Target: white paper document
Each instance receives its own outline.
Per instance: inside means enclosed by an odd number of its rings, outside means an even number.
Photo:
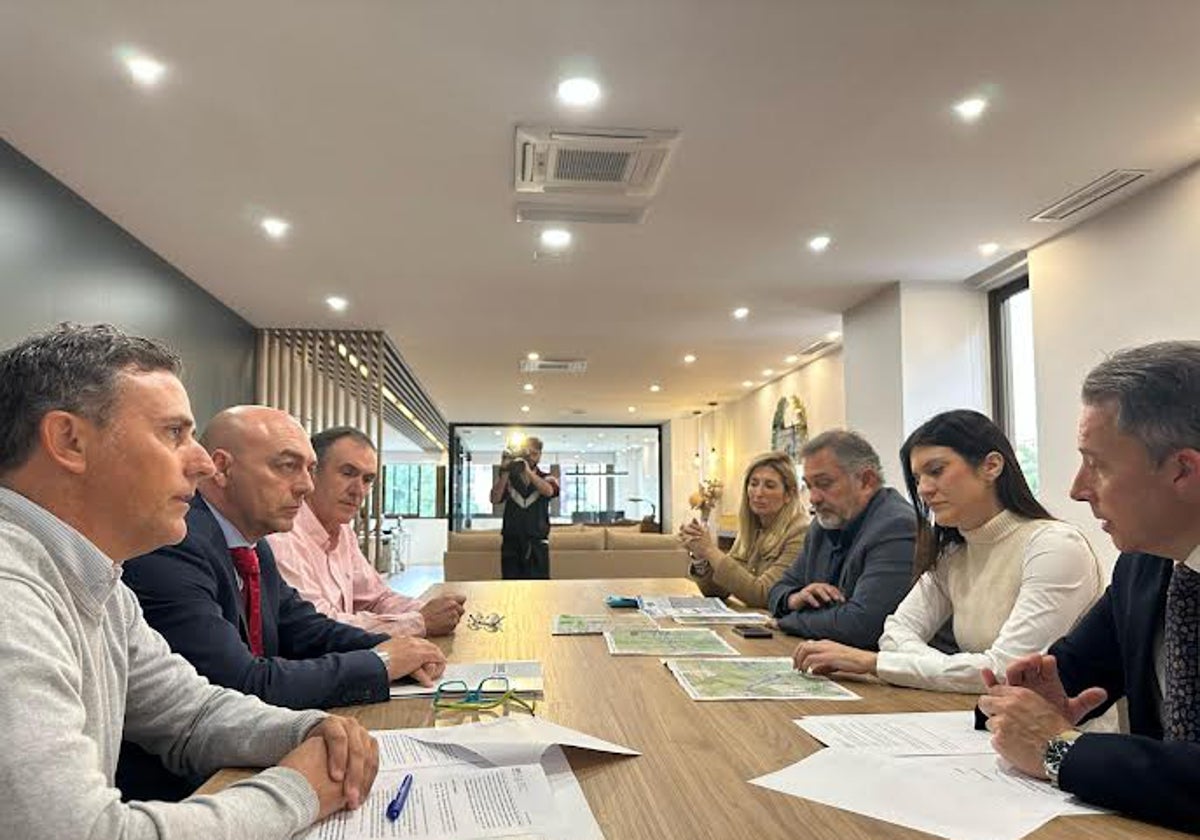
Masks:
[[[362,807],[354,811],[342,811],[316,825],[303,836],[304,840],[369,840],[373,838],[409,838],[413,840],[461,840],[510,836],[515,834],[548,835],[560,826],[547,776],[540,764],[483,768],[451,766],[425,768],[414,773],[412,787],[404,808],[395,822],[387,820],[386,810],[406,771],[394,770],[380,772],[370,795]]]
[[[713,597],[689,596],[639,596],[639,606],[644,613],[655,618],[672,618],[678,616],[719,616],[738,615],[723,600]]]
[[[860,749],[897,756],[994,754],[990,741],[990,732],[974,730],[974,713],[970,711],[848,715],[811,715],[793,722],[826,746],[850,749]]]
[[[995,754],[899,757],[861,749],[830,748],[820,751],[802,761],[751,782],[767,788],[955,840],[1017,840],[1057,816],[1107,813],[1083,804],[1044,781],[1033,779],[1008,766]]]
[[[772,618],[767,614],[752,612],[732,612],[727,614],[676,615],[672,617],[675,622],[683,625],[730,624],[764,624]]]
[[[389,695],[393,698],[418,697],[431,697],[435,694],[437,685],[456,680],[464,682],[470,690],[474,690],[487,678],[493,676],[506,676],[511,690],[523,694],[540,694],[543,690],[543,680],[540,661],[498,661],[475,663],[449,663],[441,677],[433,687],[427,687],[416,684],[392,684]]]
[[[487,721],[433,729],[414,729],[374,733],[380,744],[381,754],[381,767],[387,766],[382,759],[385,747],[398,740],[417,741],[432,748],[450,748],[469,751],[493,763],[500,764],[518,764],[535,763],[550,745],[567,746],[601,752],[632,756],[641,754],[636,751],[551,722],[542,718],[522,715],[502,717]]]

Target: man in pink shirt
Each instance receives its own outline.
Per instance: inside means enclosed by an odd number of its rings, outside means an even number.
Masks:
[[[290,532],[277,533],[267,537],[283,578],[319,611],[340,622],[351,624],[366,630],[393,635],[434,636],[452,634],[463,613],[464,596],[442,596],[424,603],[391,591],[363,554],[350,523],[355,517],[377,476],[377,454],[371,439],[355,428],[342,426],[326,430],[311,438],[318,459],[314,479],[315,489],[305,501]]]

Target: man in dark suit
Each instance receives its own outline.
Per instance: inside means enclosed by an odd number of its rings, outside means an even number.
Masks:
[[[804,478],[814,519],[799,556],[768,594],[768,608],[782,631],[809,639],[820,639],[867,650],[876,650],[886,617],[893,612],[911,586],[916,526],[913,509],[894,489],[884,486],[880,458],[869,442],[853,431],[829,430],[813,438],[800,450]]]
[[[1200,832],[1200,342],[1162,342],[1119,352],[1092,370],[1084,382],[1078,445],[1083,461],[1072,486],[1072,497],[1086,503],[1122,552],[1105,595],[1072,632],[1052,646],[1047,655],[1032,655],[1010,665],[1004,686],[985,671],[990,693],[979,700],[997,751],[1019,769],[1054,784],[1088,802],[1185,831]],[[1127,699],[1131,734],[1081,733],[1075,725],[1103,712],[1122,696]]]
[[[211,682],[257,696],[271,704],[297,709],[318,708],[387,701],[390,681],[408,675],[427,685],[443,673],[445,659],[439,648],[424,639],[368,633],[323,616],[281,579],[266,534],[290,529],[303,499],[312,491],[315,455],[305,431],[284,412],[259,406],[243,406],[225,410],[211,421],[201,441],[213,460],[215,472],[201,482],[186,517],[187,537],[181,542],[125,563],[123,581],[137,594],[148,623],[164,636],[173,651],[188,659]],[[159,763],[126,744],[117,777],[127,798],[179,798],[196,780],[171,779]]]

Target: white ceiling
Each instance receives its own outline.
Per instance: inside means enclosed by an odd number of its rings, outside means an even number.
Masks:
[[[1193,0],[652,0],[429,0],[269,0],[190,3],[32,1],[6,4],[0,24],[0,129],[6,139],[254,324],[381,327],[389,331],[441,410],[453,421],[654,422],[742,393],[741,382],[840,324],[839,313],[888,281],[957,281],[1064,228],[1027,222],[1032,213],[1114,167],[1149,168],[1160,178],[1200,156],[1200,3]],[[681,145],[643,226],[578,226],[571,261],[533,262],[537,229],[513,221],[512,138],[516,123],[680,129]],[[559,78],[582,71],[596,75],[607,93],[601,107],[583,116],[559,109],[552,94]],[[523,395],[517,364],[527,351],[589,360],[586,376],[543,376],[534,395]],[[122,46],[138,47],[169,65],[163,84],[151,91],[134,87],[113,55]],[[958,123],[949,106],[980,90],[992,95],[992,108],[975,126]],[[292,234],[282,244],[265,239],[255,222],[266,212],[292,221]],[[823,230],[836,238],[827,254],[811,255],[803,242]],[[352,301],[345,315],[333,315],[322,302],[336,292]],[[975,246],[989,240],[1004,246],[996,257],[981,259]],[[727,316],[737,304],[752,308],[746,323]],[[685,369],[680,357],[690,350],[701,359]]]

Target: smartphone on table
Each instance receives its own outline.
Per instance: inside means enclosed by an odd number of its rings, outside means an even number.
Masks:
[[[773,637],[772,631],[768,628],[760,624],[738,624],[732,626],[732,632],[745,638],[769,638]]]

